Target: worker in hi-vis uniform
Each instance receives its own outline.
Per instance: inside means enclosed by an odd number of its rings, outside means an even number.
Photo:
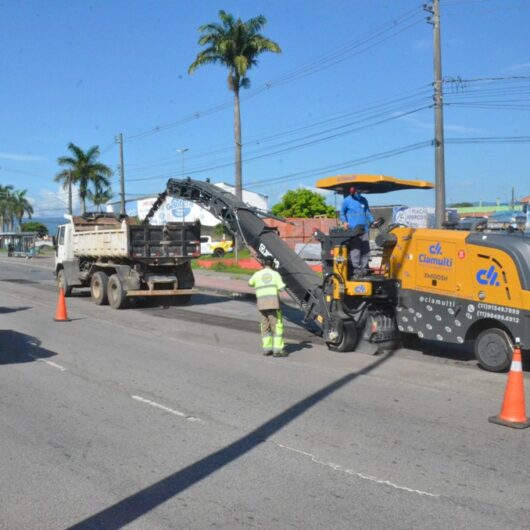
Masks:
[[[279,291],[286,287],[279,273],[273,270],[274,258],[271,256],[266,256],[263,260],[264,268],[253,275],[248,282],[250,286],[255,288],[257,301],[257,306],[261,316],[261,330],[263,355],[272,355],[275,357],[283,357],[287,355],[284,351],[283,328],[283,319],[280,307]]]

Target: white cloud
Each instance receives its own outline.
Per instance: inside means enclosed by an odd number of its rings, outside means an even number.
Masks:
[[[15,161],[39,161],[44,160],[44,157],[36,155],[28,155],[24,154],[8,153],[0,152],[0,159]]]
[[[530,70],[530,62],[526,62],[528,63],[524,63],[512,65],[507,68],[508,71],[516,72],[524,70]]]
[[[37,198],[29,198],[34,210],[33,217],[61,217],[68,209],[68,191],[59,187],[57,192],[47,189],[41,190]],[[72,200],[74,212],[78,208],[80,203],[78,195],[78,189],[74,185],[72,188]]]
[[[462,134],[469,134],[484,133],[485,131],[481,129],[475,128],[459,125],[454,124],[444,123],[444,131]],[[398,119],[405,121],[417,128],[421,129],[434,131],[434,125],[433,121],[425,121],[418,118],[414,116],[409,115],[407,116],[402,116]],[[400,115],[400,113],[395,113],[396,117]]]

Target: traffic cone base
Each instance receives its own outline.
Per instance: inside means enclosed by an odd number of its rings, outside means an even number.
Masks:
[[[524,383],[522,365],[522,354],[517,339],[516,346],[513,351],[513,356],[500,414],[489,418],[489,422],[505,426],[520,429],[530,427],[530,421],[526,415],[525,406],[525,402]]]
[[[54,321],[59,322],[69,322],[70,320],[67,315],[66,303],[65,300],[64,291],[62,287],[59,290],[59,294],[58,298],[57,307],[54,319]]]
[[[522,429],[530,427],[530,420],[528,420],[524,422],[514,422],[501,419],[499,416],[493,416],[489,418],[489,422],[517,429]]]

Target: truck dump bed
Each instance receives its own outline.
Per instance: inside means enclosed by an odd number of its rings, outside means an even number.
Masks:
[[[120,221],[117,217],[104,215],[91,218],[79,217],[73,217],[72,222],[74,226],[73,236],[73,248],[74,256],[80,258],[84,257],[98,259],[105,258],[143,260],[166,258],[189,258],[198,256],[200,252],[200,226],[193,223],[169,223],[160,226],[144,225],[137,224],[127,218]]]

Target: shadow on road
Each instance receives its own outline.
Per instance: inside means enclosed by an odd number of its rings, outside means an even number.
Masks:
[[[293,343],[285,344],[285,351],[289,354],[299,351],[308,349],[313,348],[313,344],[309,341],[305,340],[298,343]]]
[[[29,306],[21,306],[19,307],[14,307],[10,308],[6,307],[0,307],[0,314],[6,314],[20,311],[24,311],[32,308]]]
[[[0,330],[0,365],[32,362],[39,359],[48,358],[58,354],[40,347],[40,342],[37,338],[11,330]]]
[[[282,413],[269,420],[253,431],[225,447],[178,471],[72,526],[67,530],[76,530],[99,529],[111,530],[121,528],[144,515],[151,510],[249,452],[258,446],[321,401],[360,376],[369,373],[388,360],[391,354],[378,359],[365,368],[357,372],[348,374],[296,403]]]

